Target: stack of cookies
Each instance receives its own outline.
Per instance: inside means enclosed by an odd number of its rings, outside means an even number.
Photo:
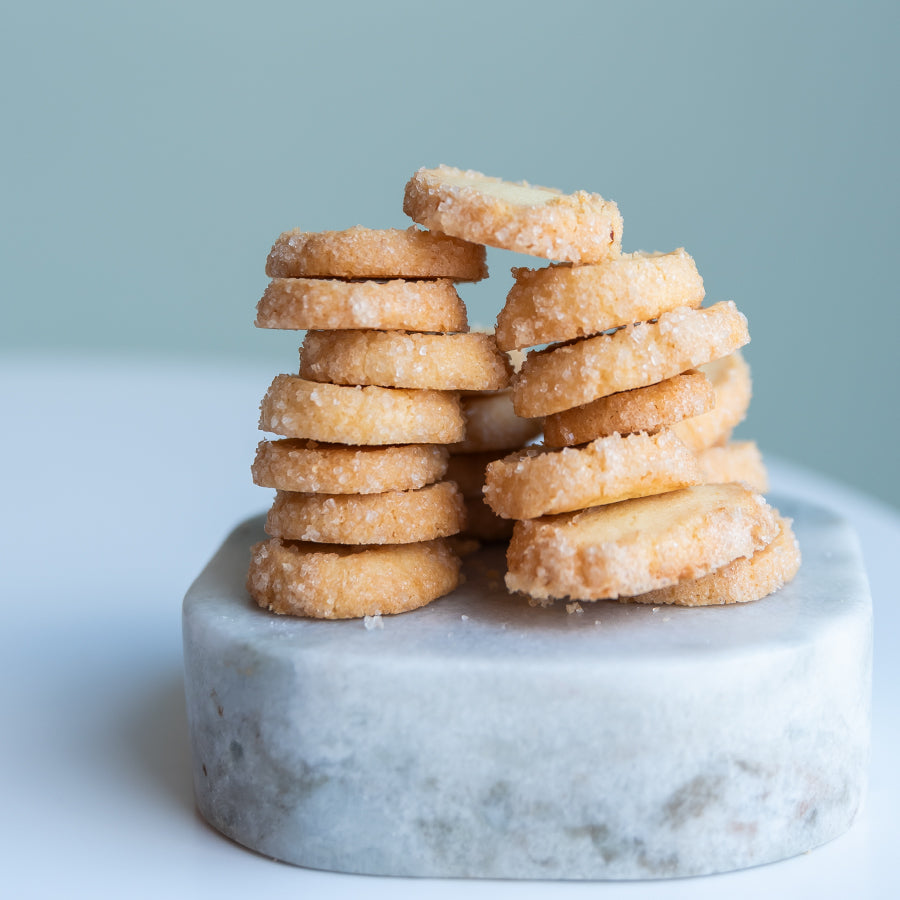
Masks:
[[[255,483],[277,491],[265,525],[270,538],[254,547],[247,587],[258,604],[274,612],[328,618],[372,616],[415,609],[452,590],[458,582],[459,561],[445,540],[464,527],[464,502],[455,484],[447,480],[448,446],[465,438],[465,421],[459,391],[498,391],[507,387],[512,369],[492,335],[469,333],[465,310],[454,283],[481,279],[487,275],[483,246],[418,229],[377,231],[358,227],[341,232],[305,233],[296,230],[280,235],[269,256],[265,273],[273,278],[258,305],[256,323],[259,327],[307,330],[301,350],[299,375],[277,375],[261,403],[260,429],[281,437],[260,443],[252,470]]]
[[[513,383],[514,412],[529,419],[544,417],[544,442],[487,465],[484,498],[498,516],[516,521],[508,554],[507,586],[538,600],[615,598],[688,605],[751,601],[772,592],[793,576],[800,559],[789,525],[760,496],[767,478],[755,444],[727,444],[750,399],[749,372],[738,351],[749,339],[746,320],[730,301],[702,308],[703,284],[692,259],[682,250],[661,254],[621,254],[622,219],[615,205],[592,193],[563,194],[555,190],[505,182],[476,173],[442,167],[417,172],[407,185],[403,209],[420,225],[460,238],[563,262],[539,270],[519,269],[497,327],[498,346],[507,350],[551,344],[529,354]]]

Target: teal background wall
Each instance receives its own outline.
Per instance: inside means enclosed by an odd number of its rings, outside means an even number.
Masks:
[[[900,506],[897,351],[898,141],[898,3],[554,2],[203,3],[23,3],[0,12],[2,330],[0,352],[178,357],[234,362],[271,360],[273,373],[295,368],[298,335],[257,332],[251,325],[268,247],[282,229],[405,226],[401,205],[404,182],[418,166],[445,163],[570,190],[587,188],[617,201],[625,219],[625,249],[689,249],[706,281],[708,300],[733,299],[750,319],[755,395],[743,436]],[[522,258],[491,252],[492,279],[463,291],[473,320],[492,324],[509,286],[508,268]]]

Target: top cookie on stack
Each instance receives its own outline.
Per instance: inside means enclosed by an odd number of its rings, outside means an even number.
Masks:
[[[556,189],[531,185],[525,182],[512,183],[478,173],[441,165],[435,169],[420,169],[406,185],[403,211],[420,225],[465,240],[544,258],[579,263],[599,262],[618,255],[621,249],[622,218],[615,203],[598,195],[581,191],[567,195]]]

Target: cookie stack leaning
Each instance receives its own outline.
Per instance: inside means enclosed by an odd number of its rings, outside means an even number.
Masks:
[[[259,428],[280,437],[260,442],[252,470],[254,483],[277,490],[265,524],[270,538],[253,548],[247,586],[256,603],[272,612],[323,618],[348,618],[397,613],[420,607],[449,592],[458,584],[459,560],[444,539],[459,532],[464,523],[463,499],[455,485],[445,479],[449,445],[464,438],[464,419],[458,391],[505,388],[511,369],[492,336],[469,334],[465,310],[454,284],[487,276],[483,246],[417,229],[375,230],[358,227],[338,232],[286,232],[276,240],[265,266],[271,281],[256,309],[258,327],[305,330],[298,374],[277,375],[262,401]]]
[[[514,412],[526,418],[544,417],[544,443],[487,465],[484,499],[499,516],[516,521],[508,554],[507,586],[540,601],[640,598],[654,590],[652,603],[721,603],[757,599],[791,578],[800,560],[788,525],[745,480],[763,486],[766,476],[754,445],[723,446],[749,403],[749,374],[738,350],[750,340],[745,318],[730,301],[702,308],[703,283],[688,253],[620,253],[622,221],[614,204],[583,192],[570,195],[444,168],[417,172],[408,186],[404,209],[420,224],[466,239],[563,262],[540,269],[513,269],[515,280],[497,324],[497,343],[504,351],[551,344],[529,353],[513,384]],[[698,587],[695,580],[725,572],[737,559],[748,562],[740,572],[721,575],[722,585]],[[735,388],[732,399],[718,406],[728,384]],[[757,559],[769,548],[776,564]]]

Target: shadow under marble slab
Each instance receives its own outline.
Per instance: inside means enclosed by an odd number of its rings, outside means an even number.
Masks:
[[[185,597],[183,617],[187,704],[196,796],[201,813],[217,830],[265,855],[312,868],[385,875],[566,879],[641,879],[696,875],[753,866],[802,853],[843,833],[851,824],[865,789],[870,727],[872,616],[870,596],[858,544],[849,524],[826,510],[785,496],[772,501],[793,523],[805,560],[794,582],[756,604],[696,609],[582,602],[583,612],[568,613],[565,604],[537,609],[505,592],[503,551],[487,548],[466,560],[467,582],[451,595],[417,611],[382,619],[380,628],[366,628],[360,619],[334,622],[276,617],[257,608],[243,589],[250,545],[263,537],[261,517],[244,523],[233,532]]]

